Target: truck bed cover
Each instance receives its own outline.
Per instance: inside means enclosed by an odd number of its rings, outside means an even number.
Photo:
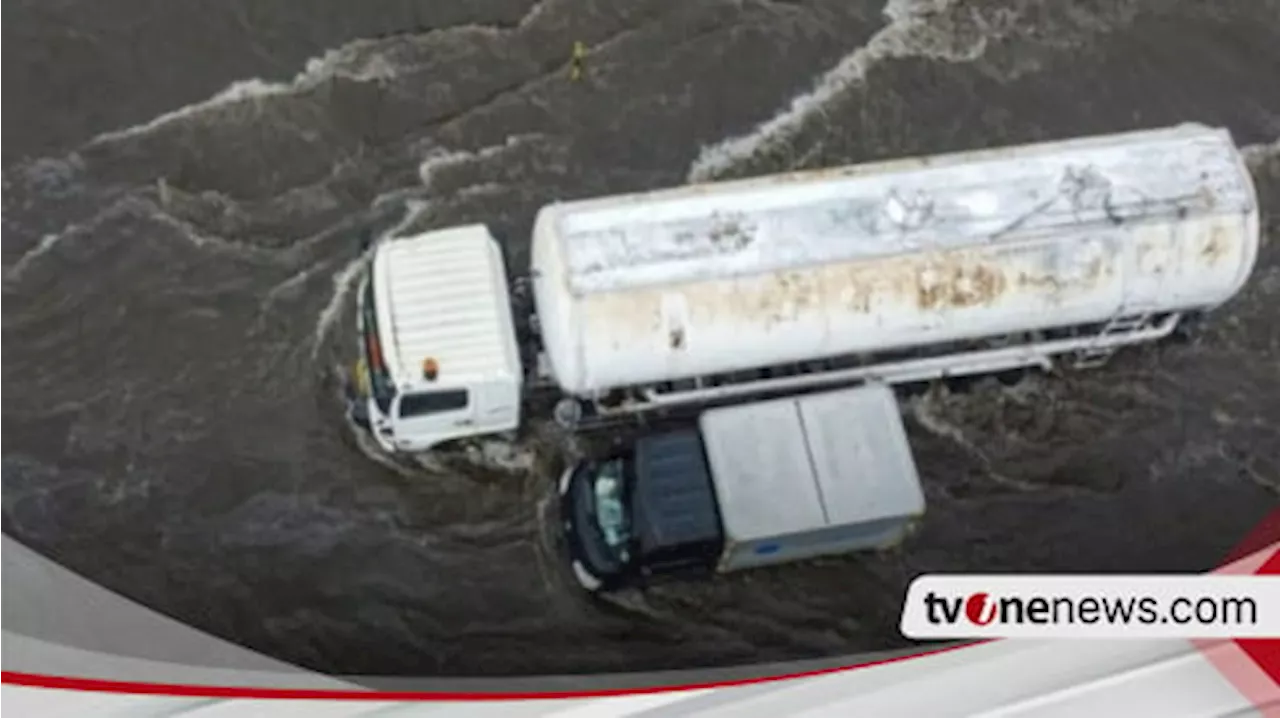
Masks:
[[[912,454],[892,390],[882,385],[869,385],[858,388],[715,409],[704,413],[699,421],[720,509],[727,544],[741,544],[820,532],[837,527],[918,516],[924,509],[924,499]]]

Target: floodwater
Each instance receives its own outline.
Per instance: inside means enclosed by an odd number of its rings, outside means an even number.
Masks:
[[[1008,0],[911,2],[870,0],[390,0],[384,3],[264,0],[8,0],[4,6],[5,143],[3,149],[4,531],[109,587],[212,632],[306,666],[347,673],[502,674],[654,669],[812,657],[902,645],[896,626],[905,583],[925,570],[1158,571],[1209,569],[1277,501],[1280,481],[1280,85],[1280,0]],[[1250,284],[1190,341],[1126,352],[1102,370],[919,399],[908,410],[930,505],[926,525],[900,552],[767,569],[713,583],[665,587],[621,607],[585,601],[557,571],[541,523],[551,477],[399,471],[364,454],[341,417],[334,369],[349,359],[362,236],[481,220],[503,240],[512,268],[525,265],[529,222],[545,202],[771,171],[1187,122],[1225,125],[1250,149],[1270,234]],[[567,63],[574,40],[591,48],[583,81],[569,82]]]

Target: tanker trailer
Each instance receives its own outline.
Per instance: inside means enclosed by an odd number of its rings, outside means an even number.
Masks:
[[[1260,236],[1256,191],[1240,153],[1225,130],[1187,125],[1172,128],[881,163],[549,205],[536,218],[533,240],[533,284],[544,352],[560,390],[598,411],[626,411],[868,379],[897,383],[1047,364],[1055,355],[1071,354],[1081,366],[1097,365],[1119,346],[1167,337],[1184,313],[1210,310],[1236,294],[1252,271]]]

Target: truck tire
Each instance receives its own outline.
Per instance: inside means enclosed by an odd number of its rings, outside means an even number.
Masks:
[[[571,398],[563,398],[557,402],[553,410],[553,418],[558,425],[567,430],[575,430],[581,421],[583,416],[583,408],[579,400]]]

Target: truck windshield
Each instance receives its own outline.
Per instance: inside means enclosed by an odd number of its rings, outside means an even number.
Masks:
[[[596,473],[594,484],[596,522],[600,530],[606,545],[618,561],[624,564],[629,563],[630,524],[626,510],[624,495],[625,464],[620,458],[601,463]]]
[[[363,341],[367,370],[369,374],[369,383],[373,397],[379,409],[384,415],[389,414],[395,393],[394,386],[382,358],[382,348],[377,328],[377,317],[372,280],[365,283],[361,304],[361,322],[364,334]]]

